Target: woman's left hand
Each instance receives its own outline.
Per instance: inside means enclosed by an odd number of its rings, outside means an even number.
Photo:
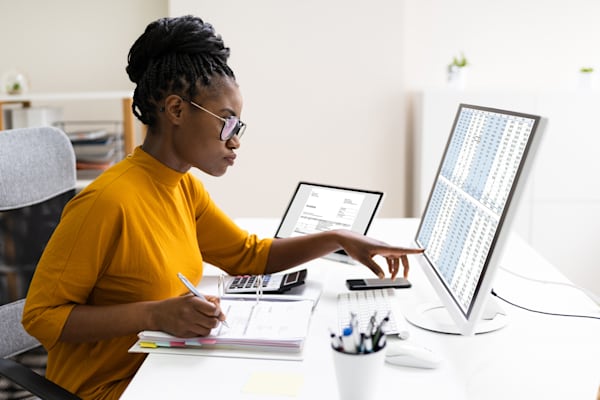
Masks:
[[[392,246],[386,243],[351,231],[337,231],[340,235],[340,243],[342,247],[349,256],[371,269],[379,278],[383,278],[385,275],[382,269],[373,259],[374,255],[379,255],[385,258],[387,262],[389,271],[393,280],[396,277],[402,263],[404,279],[408,277],[409,267],[408,255],[422,253],[425,249],[417,248],[408,248]]]

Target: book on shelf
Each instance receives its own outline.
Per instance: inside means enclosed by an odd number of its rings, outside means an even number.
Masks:
[[[116,150],[113,146],[105,149],[90,149],[84,150],[78,149],[74,149],[77,162],[79,163],[96,164],[112,164],[116,160],[115,156]]]
[[[97,178],[104,170],[92,169],[77,169],[76,174],[77,179],[80,180],[93,180]]]
[[[105,170],[120,160],[124,158],[124,153],[121,121],[94,121],[85,120],[81,121],[59,121],[54,124],[65,132],[71,141],[75,155],[77,171],[77,179],[89,179],[93,180]]]
[[[72,144],[74,148],[87,149],[113,147],[116,141],[116,135],[107,133],[104,134],[104,135],[94,139],[76,140],[71,140]]]
[[[90,130],[75,130],[67,132],[67,135],[73,144],[100,139],[107,136],[107,131],[104,129],[92,129]]]
[[[115,163],[114,162],[113,160],[101,161],[82,161],[76,160],[75,163],[77,169],[92,169],[101,170],[103,171]]]

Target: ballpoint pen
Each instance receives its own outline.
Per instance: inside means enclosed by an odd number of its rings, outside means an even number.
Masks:
[[[377,327],[373,336],[373,350],[376,351],[376,347],[380,345],[380,341],[382,337],[385,337],[384,326],[389,321],[389,317],[390,313],[389,311],[385,318],[383,318]]]
[[[182,273],[178,273],[179,278],[192,294],[201,299],[208,302],[208,301],[196,288]],[[229,328],[229,326],[225,320],[220,322],[222,323],[222,324],[228,328]]]

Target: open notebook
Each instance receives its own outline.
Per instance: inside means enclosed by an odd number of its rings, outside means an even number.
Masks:
[[[229,328],[221,324],[211,331],[210,335],[205,337],[185,338],[178,338],[163,332],[151,331],[143,331],[138,334],[139,339],[129,351],[134,352],[152,352],[194,354],[212,356],[283,359],[301,359],[301,352],[308,332],[313,304],[311,300],[289,301],[265,300],[260,301],[239,299],[221,299],[221,307],[226,315]]]

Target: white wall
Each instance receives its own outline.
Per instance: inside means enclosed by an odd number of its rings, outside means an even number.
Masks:
[[[446,86],[446,67],[454,55],[464,52],[471,63],[467,87],[472,90],[497,89],[522,91],[576,86],[578,69],[583,66],[600,67],[600,25],[594,20],[600,13],[600,3],[592,0],[574,0],[567,3],[555,0],[510,0],[499,2],[472,0],[377,0],[373,2],[331,0],[327,1],[256,0],[251,2],[230,0],[216,2],[189,0],[170,0],[170,15],[195,14],[214,24],[232,50],[231,62],[237,73],[245,98],[244,117],[250,125],[236,165],[224,178],[202,178],[219,203],[234,216],[261,215],[276,216],[280,214],[296,181],[304,179],[383,189],[387,194],[382,216],[413,215],[410,191],[413,187],[410,93],[427,88],[437,88]],[[249,202],[254,196],[261,196],[261,202]]]
[[[244,98],[243,118],[248,125],[236,163],[225,176],[215,179],[199,174],[218,203],[232,216],[280,216],[299,180],[383,190],[386,194],[381,214],[385,216],[402,216],[405,212],[405,157],[402,73],[401,24],[402,5],[394,0],[355,1],[339,0],[316,0],[294,1],[266,0],[240,1],[230,0],[212,1],[176,0],[171,2],[170,15],[195,14],[212,23],[232,50],[230,63],[236,73]]]
[[[244,119],[250,124],[235,166],[223,178],[213,179],[198,172],[222,207],[233,216],[280,216],[296,181],[303,179],[385,190],[387,194],[381,216],[411,216],[412,178],[409,92],[445,85],[445,68],[452,56],[463,50],[472,64],[468,85],[469,89],[490,88],[517,89],[572,85],[576,69],[586,64],[600,68],[599,27],[593,18],[600,14],[600,1],[572,0],[568,4],[554,0],[509,0],[501,2],[470,0],[377,0],[369,2],[354,0],[252,0],[224,0],[220,1],[176,0],[78,1],[0,0],[0,41],[3,51],[0,61],[0,74],[13,66],[28,72],[33,91],[110,90],[132,90],[124,70],[128,48],[149,22],[161,16],[194,13],[213,23],[232,50],[231,62],[236,71],[245,98]],[[66,106],[64,119],[120,118],[120,104],[84,103]]]
[[[56,0],[49,1],[37,0],[0,0],[0,79],[8,70],[17,69],[28,75],[31,92],[117,91],[134,89],[129,81],[125,69],[129,49],[134,40],[142,33],[148,22],[167,13],[167,0],[104,0],[100,1]],[[69,120],[122,119],[121,102],[110,101],[84,102],[77,103],[52,103],[47,105],[63,106],[63,118]]]
[[[593,66],[600,72],[600,25],[597,20],[600,15],[600,2],[593,0],[505,0],[501,1],[481,0],[405,0],[403,47],[403,59],[404,82],[407,88],[413,90],[445,86],[445,68],[454,56],[463,51],[472,65],[469,73],[468,89],[563,89],[575,86],[578,69],[584,66]]]

